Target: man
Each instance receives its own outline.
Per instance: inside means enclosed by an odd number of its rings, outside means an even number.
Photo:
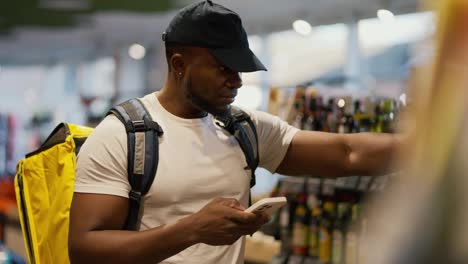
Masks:
[[[128,195],[130,188],[127,178],[127,153],[125,128],[115,116],[108,116],[94,131],[82,148],[78,157],[76,186],[71,211],[69,242],[71,263],[243,263],[244,235],[253,233],[268,220],[266,216],[242,212],[248,204],[250,173],[244,169],[246,165],[245,158],[235,139],[214,123],[213,116],[221,114],[228,110],[242,84],[240,73],[266,69],[249,49],[246,33],[236,13],[210,1],[205,1],[185,7],[172,21],[163,36],[166,46],[166,52],[169,71],[165,85],[160,92],[147,95],[141,99],[154,118],[161,126],[165,133],[160,140],[160,156],[155,180],[149,192],[144,198],[144,207],[139,232],[122,230],[128,211]],[[290,175],[314,174],[330,177],[349,175],[366,175],[378,173],[386,166],[395,144],[394,136],[369,134],[341,135],[297,130],[279,119],[268,114],[255,111],[248,111],[258,131],[260,166],[270,171]]]

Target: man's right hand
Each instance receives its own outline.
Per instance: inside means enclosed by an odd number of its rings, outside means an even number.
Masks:
[[[227,199],[221,198],[213,200],[198,212],[182,219],[176,223],[163,225],[143,231],[133,231],[123,230],[129,206],[128,199],[119,196],[82,193],[74,193],[70,216],[69,248],[70,260],[73,264],[111,263],[115,264],[122,263],[158,263],[197,243],[203,243],[213,245],[226,245],[231,244],[245,234],[252,234],[263,224],[267,221],[267,216],[243,212],[244,208],[234,199]]]
[[[192,218],[195,235],[198,242],[213,245],[228,245],[232,244],[239,239],[242,235],[252,234],[258,230],[261,226],[269,221],[268,215],[264,214],[256,214],[244,212],[245,208],[235,199],[231,198],[216,198],[209,203],[198,212],[189,217]]]

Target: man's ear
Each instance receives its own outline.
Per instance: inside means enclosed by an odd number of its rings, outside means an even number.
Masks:
[[[179,53],[174,53],[171,58],[170,61],[170,65],[172,70],[177,74],[181,73],[183,74],[185,67],[185,63],[184,59],[185,59],[183,55]]]

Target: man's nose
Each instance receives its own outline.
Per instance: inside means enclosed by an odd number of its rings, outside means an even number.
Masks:
[[[242,86],[242,82],[241,73],[233,71],[230,74],[228,79],[227,80],[227,85],[229,88],[236,89],[240,88]]]

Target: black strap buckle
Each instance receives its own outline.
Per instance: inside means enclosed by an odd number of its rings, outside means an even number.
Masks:
[[[140,194],[142,193],[137,191],[131,190],[129,194],[129,198],[130,200],[135,202],[140,203],[142,195]]]
[[[248,116],[247,118],[246,115],[242,113],[236,113],[232,114],[232,115],[236,122],[242,122],[246,120],[247,120]]]
[[[144,121],[145,120],[135,120],[137,121],[132,121],[133,128],[135,132],[143,132],[147,130],[147,127]]]
[[[133,127],[134,132],[143,132],[151,130],[153,130],[157,132],[158,136],[160,136],[163,134],[163,130],[162,129],[157,122],[146,120],[135,120],[137,121],[132,121],[131,123]]]
[[[228,131],[231,134],[233,134],[235,130],[234,124],[236,123],[233,117],[231,116],[225,117],[221,116],[217,116],[216,119],[216,124],[221,127]]]

